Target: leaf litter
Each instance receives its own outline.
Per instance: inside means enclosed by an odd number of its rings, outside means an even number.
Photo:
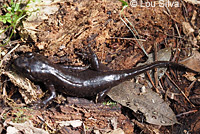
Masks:
[[[36,51],[46,56],[51,59],[57,59],[65,57],[72,60],[70,63],[65,63],[66,65],[70,64],[75,65],[83,65],[82,61],[78,58],[74,52],[85,47],[84,41],[93,40],[92,49],[94,50],[101,61],[114,70],[118,70],[131,68],[141,61],[144,55],[137,43],[132,37],[131,33],[119,18],[119,13],[122,8],[120,1],[87,1],[89,0],[77,1],[70,0],[68,1],[54,1],[53,3],[43,4],[40,6],[52,7],[53,14],[49,13],[40,20],[35,20],[33,19],[24,23],[25,28],[24,33],[20,33],[24,36],[24,41],[28,40],[27,35],[31,37],[34,43],[26,42],[15,51],[17,53],[31,51]],[[181,57],[177,56],[182,60],[185,59],[190,53],[190,48],[198,50],[200,33],[197,31],[200,25],[198,15],[200,11],[195,5],[186,3],[186,5],[182,4],[182,8],[169,8],[170,15],[163,12],[164,8],[159,7],[151,8],[142,8],[138,7],[134,8],[126,8],[125,15],[128,20],[133,23],[141,39],[144,40],[142,43],[147,53],[151,52],[154,43],[158,44],[158,49],[172,47],[174,57],[179,54],[176,47],[181,48]],[[56,120],[60,120],[64,118],[66,120],[73,120],[77,119],[83,121],[84,129],[91,133],[94,130],[102,130],[102,125],[107,130],[112,130],[109,123],[108,118],[113,116],[117,118],[118,125],[125,133],[138,132],[126,117],[125,118],[119,109],[108,109],[103,106],[92,104],[88,107],[83,108],[83,106],[73,103],[74,105],[69,104],[64,107],[57,107],[57,109],[62,109],[61,112],[53,108],[48,111],[43,111],[41,115],[35,109],[36,114],[33,119],[37,127],[43,127],[37,124],[43,123],[51,125],[44,130],[52,131],[51,126],[60,130],[53,121]],[[176,103],[171,102],[172,111],[167,103],[166,103],[155,93],[148,89],[138,84],[139,88],[136,93],[136,99],[138,96],[149,97],[144,95],[149,93],[156,98],[147,101],[151,104],[147,108],[140,104],[139,107],[134,107],[133,111],[136,110],[143,111],[144,116],[146,116],[146,121],[155,124],[169,125],[177,122],[173,112],[177,114],[183,113],[191,110],[190,106],[178,92],[173,87],[167,80],[162,78],[164,84],[168,83],[167,92],[170,92],[175,95],[174,101],[176,101]],[[190,126],[194,126],[197,120],[193,120],[193,122],[189,122],[186,117],[181,119],[179,116],[178,121],[183,124],[188,123],[182,131],[179,123],[166,130],[167,131],[181,132],[187,130],[191,132],[193,131]],[[156,106],[151,105],[155,100],[159,107],[165,107],[170,112],[157,113],[158,110]],[[179,86],[184,85],[184,89],[190,86],[188,82],[181,78],[182,82]],[[180,23],[186,21],[185,17],[192,17],[192,21],[190,26],[188,23]],[[43,120],[39,120],[37,115],[44,116],[48,123]],[[131,81],[126,85],[135,88]],[[180,33],[183,38],[177,35],[177,29],[181,31]],[[7,53],[9,46],[8,49],[1,48],[1,51]],[[23,100],[27,103],[33,99],[27,100],[24,96]],[[97,110],[94,113],[90,112],[92,107]],[[159,133],[166,133],[160,127]],[[190,93],[196,94],[195,89],[192,89]],[[156,110],[148,112],[151,107]],[[22,89],[23,85],[15,84]],[[194,83],[194,87],[198,87],[198,83]],[[198,131],[198,126],[196,126],[194,131]],[[192,61],[189,66],[194,65]],[[100,108],[104,111],[102,115]],[[148,105],[144,101],[143,105]],[[81,127],[76,131],[81,131]],[[13,88],[11,85],[6,86]],[[100,117],[98,114],[93,114],[99,112]],[[186,10],[186,14],[182,13]],[[132,101],[130,96],[129,101]],[[191,115],[190,117],[197,118]],[[174,26],[176,22],[177,27]],[[195,11],[197,15],[195,17]]]

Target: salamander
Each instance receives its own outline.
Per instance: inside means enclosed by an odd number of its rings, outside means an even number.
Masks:
[[[106,93],[113,87],[119,84],[124,81],[134,78],[137,75],[143,73],[156,67],[171,67],[174,69],[182,69],[188,71],[199,73],[183,65],[174,62],[166,61],[158,61],[130,69],[122,70],[108,70],[102,69],[102,65],[99,61],[95,53],[94,54],[90,48],[90,66],[83,67],[71,66],[65,66],[52,63],[48,58],[39,54],[29,52],[27,53],[21,54],[18,58],[14,59],[13,65],[16,70],[21,74],[29,79],[34,82],[42,82],[50,92],[50,96],[41,102],[44,105],[51,100],[56,97],[56,92],[60,92],[70,96],[81,97],[86,98],[95,97],[98,93],[99,100],[106,96]]]

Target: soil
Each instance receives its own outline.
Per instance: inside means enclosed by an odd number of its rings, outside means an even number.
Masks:
[[[91,45],[92,50],[96,53],[101,62],[111,69],[116,70],[129,69],[146,60],[145,55],[137,41],[133,35],[121,19],[119,15],[122,9],[122,5],[120,1],[115,0],[111,1],[99,0],[68,0],[70,1],[54,2],[54,5],[59,7],[57,11],[46,19],[42,20],[36,28],[35,38],[30,37],[23,39],[25,33],[20,33],[22,41],[17,42],[21,45],[8,57],[2,66],[6,67],[12,59],[25,52],[35,52],[44,55],[56,64],[73,65],[80,65],[84,67],[85,63],[78,53],[86,52],[88,45]],[[193,104],[188,103],[185,97],[175,90],[174,86],[165,75],[160,81],[165,91],[174,92],[178,94],[173,98],[167,97],[171,108],[177,116],[177,120],[181,123],[170,126],[159,126],[146,123],[145,120],[138,120],[138,117],[130,110],[118,104],[114,106],[108,106],[101,103],[96,103],[78,98],[65,100],[66,96],[58,98],[46,107],[41,109],[24,108],[25,104],[23,98],[19,92],[17,87],[11,82],[7,76],[1,75],[1,105],[0,109],[1,117],[1,123],[10,121],[23,122],[30,119],[35,127],[44,129],[50,133],[97,133],[97,131],[103,133],[108,133],[120,127],[126,134],[137,133],[157,133],[161,134],[184,133],[200,133],[200,113],[199,108],[200,104],[199,87],[200,83],[197,81],[191,86],[191,82],[182,76],[183,72],[174,73],[171,69],[169,74],[175,82],[186,94]],[[178,0],[180,7],[162,7],[158,6],[152,7],[140,7],[142,6],[132,7],[129,5],[123,12],[126,17],[134,26],[138,33],[137,38],[141,39],[142,45],[147,53],[152,53],[161,49],[171,47],[172,51],[171,60],[176,62],[187,58],[194,50],[199,51],[200,41],[200,35],[199,31],[200,25],[200,8],[198,4],[193,4]],[[58,124],[62,121],[70,121],[73,120],[80,120],[85,124],[75,128],[72,125],[68,126],[62,126]],[[192,33],[186,33],[182,22],[188,22],[194,30]],[[14,47],[16,43],[12,43],[1,48],[1,51],[8,52]],[[2,133],[6,133],[8,127],[3,127]],[[160,92],[160,96],[166,97],[165,93]],[[112,101],[108,96],[104,101]],[[3,90],[8,91],[5,96]],[[15,37],[10,42],[17,40]]]

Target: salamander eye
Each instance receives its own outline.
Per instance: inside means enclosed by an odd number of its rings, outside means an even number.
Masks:
[[[31,69],[29,67],[26,69],[28,73],[31,73]]]
[[[28,52],[25,54],[27,58],[30,58],[34,55],[32,54],[34,53]]]

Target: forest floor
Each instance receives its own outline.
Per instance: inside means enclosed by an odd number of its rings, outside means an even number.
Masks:
[[[41,3],[27,7],[27,10],[34,7],[39,9],[21,21],[18,25],[14,32],[16,34],[10,39],[6,45],[1,45],[0,49],[1,67],[1,91],[0,98],[1,102],[0,111],[0,133],[8,133],[15,132],[15,134],[22,133],[59,133],[63,134],[67,133],[80,134],[78,133],[128,134],[132,133],[172,134],[200,133],[200,82],[198,77],[193,73],[189,73],[184,70],[178,71],[172,67],[167,70],[162,70],[163,74],[160,76],[160,71],[156,71],[152,75],[145,73],[148,79],[142,78],[137,78],[117,86],[116,88],[124,89],[119,98],[112,96],[115,92],[111,91],[102,103],[95,103],[94,100],[73,97],[69,97],[61,92],[58,92],[58,96],[48,105],[40,109],[36,109],[28,105],[47,91],[44,86],[40,86],[43,91],[37,91],[36,86],[26,79],[19,79],[12,69],[12,60],[26,52],[34,52],[45,56],[52,62],[56,64],[83,66],[87,65],[87,59],[80,58],[80,53],[87,51],[88,44],[95,53],[100,61],[112,70],[119,70],[130,69],[136,66],[140,63],[146,64],[147,58],[147,53],[152,62],[156,60],[167,60],[183,64],[200,73],[200,4],[193,1],[186,0],[168,1],[168,5],[163,6],[163,1],[151,1],[133,6],[135,1],[127,1],[128,6],[123,10],[122,2],[115,0],[71,0],[65,1],[59,0],[52,2],[49,0],[49,3]],[[5,43],[13,27],[0,35],[1,44]],[[130,98],[137,98],[137,100],[132,99],[124,104],[120,98],[126,98],[128,93]],[[127,87],[132,87],[136,92],[133,97],[128,91]],[[148,117],[150,112],[153,113],[154,107],[159,116],[154,116]],[[0,28],[5,29],[9,24],[0,22]],[[147,96],[143,95],[143,87],[149,91]],[[5,15],[7,10],[1,8],[0,15]],[[149,103],[147,99],[151,100],[155,99],[159,104],[154,103]],[[0,1],[1,6],[8,2]],[[132,82],[141,84],[131,86]],[[160,77],[154,79],[156,73]],[[35,87],[34,95],[30,95]],[[161,50],[167,50],[166,54]]]

